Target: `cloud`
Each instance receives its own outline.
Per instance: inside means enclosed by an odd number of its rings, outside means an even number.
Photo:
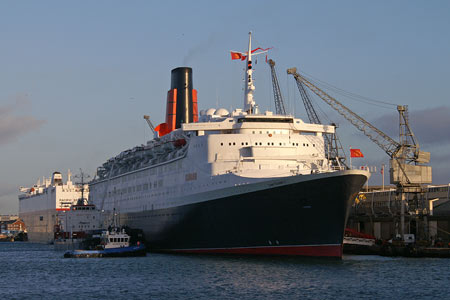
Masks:
[[[23,107],[26,107],[30,105],[30,101],[26,98],[26,94],[25,96],[17,96],[13,103],[8,103],[0,107],[0,146],[10,143],[16,140],[21,136],[31,131],[36,130],[46,123],[46,121],[37,119],[32,116],[26,115],[18,115]]]
[[[444,106],[433,108],[409,112],[409,119],[411,128],[418,140],[420,145],[424,144],[426,145],[445,144],[450,143],[450,134],[449,130],[450,126],[450,107]],[[398,140],[398,134],[399,123],[398,114],[387,114],[389,115],[384,115],[374,120],[373,124],[377,127],[396,140]]]

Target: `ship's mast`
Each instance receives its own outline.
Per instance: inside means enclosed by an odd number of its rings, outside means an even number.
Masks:
[[[253,85],[252,70],[252,62],[251,58],[252,54],[251,49],[251,32],[249,32],[249,40],[247,56],[246,78],[245,81],[246,81],[245,85],[244,106],[244,110],[249,114],[254,114],[256,109],[255,110],[256,106],[254,99],[253,101],[253,93],[255,89],[255,86]]]

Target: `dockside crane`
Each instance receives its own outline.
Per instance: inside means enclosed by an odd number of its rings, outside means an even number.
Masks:
[[[382,149],[390,158],[390,182],[397,187],[396,194],[402,202],[401,223],[401,229],[402,237],[405,231],[404,224],[404,202],[406,198],[406,193],[412,193],[416,194],[416,199],[418,193],[423,193],[422,185],[426,183],[431,183],[432,175],[432,171],[431,166],[424,165],[430,162],[430,153],[420,150],[418,141],[414,135],[409,124],[407,106],[398,105],[397,110],[399,114],[399,143],[361,117],[321,89],[315,85],[305,77],[298,73],[296,68],[291,68],[286,71],[293,75],[297,82],[301,82],[320,98],[334,109]]]
[[[286,112],[283,100],[276,73],[275,68],[275,62],[271,59],[269,59],[268,62],[269,65],[271,70],[272,83],[273,87],[274,97],[275,104],[276,114],[281,115],[286,115]]]
[[[325,150],[327,155],[334,165],[341,167],[341,164],[345,165],[345,159],[346,161],[345,153],[339,140],[336,133],[332,134],[324,134]],[[313,105],[309,95],[302,81],[297,79],[296,74],[296,68],[288,69],[287,73],[293,75],[296,81],[298,88],[301,97],[306,110],[309,121],[314,124],[322,124],[322,123]],[[333,123],[332,125],[336,127]],[[343,156],[340,155],[341,152]]]

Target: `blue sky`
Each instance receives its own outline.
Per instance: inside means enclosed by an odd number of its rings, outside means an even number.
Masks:
[[[142,116],[148,113],[156,125],[164,120],[166,93],[170,86],[170,70],[185,65],[193,68],[194,86],[198,91],[200,109],[219,106],[227,109],[241,107],[243,102],[242,63],[230,60],[229,50],[245,50],[249,30],[253,31],[255,47],[274,47],[269,56],[275,60],[283,95],[291,113],[306,119],[295,83],[286,73],[286,69],[293,66],[337,87],[372,98],[409,106],[412,125],[424,150],[432,152],[433,177],[436,184],[450,183],[450,132],[450,107],[447,89],[450,77],[450,1],[223,1],[215,3],[211,1],[42,1],[1,1],[0,9],[0,214],[16,213],[18,209],[18,187],[31,185],[56,170],[65,173],[70,168],[75,174],[80,167],[92,176],[97,166],[124,150],[146,142],[151,136]],[[366,156],[353,164],[380,165],[389,161],[384,152],[325,105],[316,100],[322,110],[340,125],[339,132],[344,147],[360,148]],[[396,111],[340,98],[336,94],[337,99],[397,139],[398,125]],[[261,59],[255,67],[256,101],[262,109],[274,110],[269,69]],[[380,174],[374,174],[370,184],[381,183]]]

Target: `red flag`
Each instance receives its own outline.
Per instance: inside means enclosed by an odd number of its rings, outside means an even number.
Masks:
[[[237,59],[241,59],[241,56],[243,56],[239,53],[230,51],[231,55],[231,59],[233,60]]]
[[[237,52],[230,51],[231,55],[231,59],[234,60],[238,59],[243,60],[247,59],[246,58],[246,56],[241,53]]]
[[[362,153],[360,149],[350,149],[351,158],[352,157],[364,157],[364,155]]]

